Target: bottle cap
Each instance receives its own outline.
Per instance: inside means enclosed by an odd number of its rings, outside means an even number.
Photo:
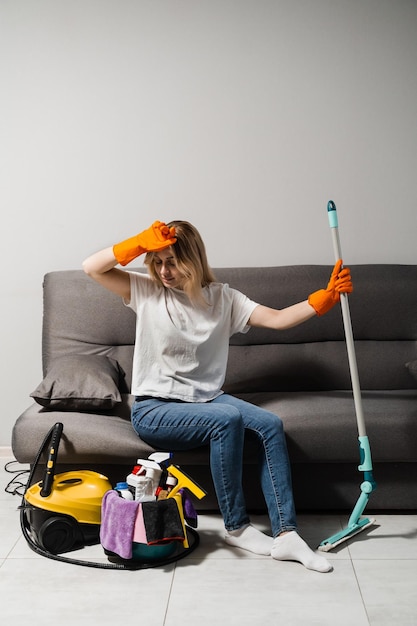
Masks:
[[[118,490],[128,490],[129,488],[129,486],[127,482],[118,482],[116,485],[115,489]]]

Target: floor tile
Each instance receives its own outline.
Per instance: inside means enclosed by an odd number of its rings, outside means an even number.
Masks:
[[[417,559],[417,515],[387,515],[379,514],[375,516],[375,524],[368,529],[368,532],[358,534],[352,542],[349,548],[353,559]]]
[[[134,572],[93,569],[61,563],[44,558],[35,560],[19,559],[8,559],[0,569],[1,614],[3,623],[11,622],[16,626],[31,623],[47,626],[74,626],[89,626],[98,622],[102,626],[112,626],[119,624],[136,626],[140,623],[149,626],[161,626],[164,622],[169,596],[174,565],[161,569],[152,569]]]
[[[278,562],[268,559],[253,559],[242,562],[237,560],[219,562],[213,559],[204,561],[190,560],[186,567],[178,567],[175,572],[166,626],[208,626],[214,623],[231,625],[252,626],[256,624],[304,624],[326,626],[335,624],[335,615],[338,615],[337,625],[368,625],[366,614],[360,595],[355,575],[350,561],[340,561],[336,570],[330,574],[321,574],[307,570],[301,564]]]
[[[358,581],[367,610],[371,626],[415,626],[417,622],[417,594],[416,590],[417,572],[417,560],[391,560],[358,560],[354,565]]]
[[[19,514],[16,510],[15,506],[11,507],[8,503],[0,502],[0,558],[6,558],[14,548],[21,535],[19,520]]]

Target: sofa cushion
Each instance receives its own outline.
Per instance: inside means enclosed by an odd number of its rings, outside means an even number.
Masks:
[[[86,412],[93,411],[109,410],[122,401],[119,389],[119,381],[125,374],[116,360],[102,355],[69,355],[55,358],[48,369],[45,377],[35,390],[30,394],[38,403],[49,410],[80,411]]]
[[[407,362],[406,365],[407,368],[410,373],[414,378],[417,382],[417,360],[412,360],[414,361]]]
[[[239,397],[276,414],[281,417],[287,438],[290,460],[294,463],[337,463],[354,462],[359,460],[358,428],[352,392],[335,390],[320,392],[271,392],[238,394]],[[361,395],[365,420],[374,462],[416,462],[415,428],[417,423],[417,389],[410,390],[362,391]]]

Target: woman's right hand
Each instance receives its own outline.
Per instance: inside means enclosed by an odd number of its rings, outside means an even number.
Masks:
[[[136,235],[113,246],[113,253],[119,264],[125,266],[135,258],[144,253],[162,250],[172,245],[176,242],[175,231],[175,227],[168,227],[165,223],[158,220],[153,223],[149,228]]]

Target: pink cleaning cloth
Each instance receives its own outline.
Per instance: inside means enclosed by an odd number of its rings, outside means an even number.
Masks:
[[[134,527],[133,540],[134,542],[146,544],[147,543],[147,539],[143,516],[143,511],[141,503],[138,508]]]

